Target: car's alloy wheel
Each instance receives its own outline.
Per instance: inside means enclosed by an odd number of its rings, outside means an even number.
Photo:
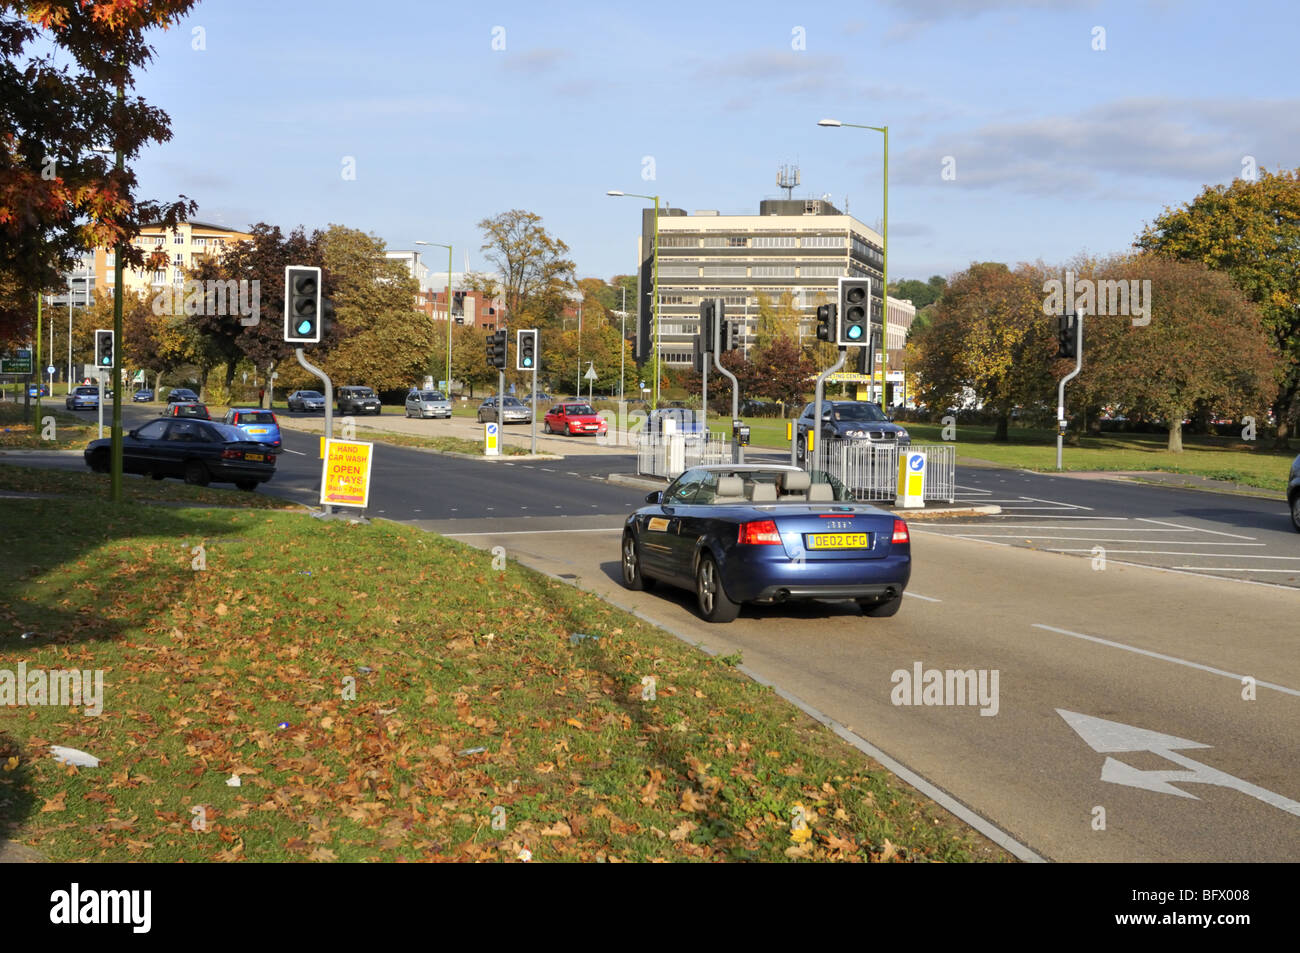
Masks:
[[[206,486],[210,481],[210,476],[206,466],[203,462],[196,460],[192,460],[185,463],[184,474],[185,483],[193,485]]]
[[[890,617],[898,613],[904,596],[900,593],[894,597],[877,600],[858,600],[858,604],[863,614],[869,617],[876,618]]]
[[[653,587],[654,580],[647,578],[642,575],[638,549],[633,533],[624,533],[622,547],[622,560],[623,582],[626,587],[633,590],[646,590]]]
[[[1291,503],[1291,516],[1293,524],[1296,530],[1300,532],[1300,493],[1296,494]]]
[[[735,619],[739,611],[739,604],[730,600],[724,591],[716,565],[711,555],[703,554],[700,559],[696,574],[696,592],[700,613],[706,621],[717,623],[729,622]]]
[[[797,457],[800,462],[804,460],[806,453],[806,442],[805,438],[801,433],[797,440]]]
[[[552,434],[553,431],[548,421],[544,421],[543,429],[545,434]]]
[[[107,473],[110,469],[108,452],[104,450],[94,452],[90,461],[90,467],[93,472],[100,473]]]

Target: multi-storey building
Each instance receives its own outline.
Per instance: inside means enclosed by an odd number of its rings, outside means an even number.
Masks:
[[[144,225],[132,243],[148,256],[161,251],[167,256],[166,264],[142,270],[128,268],[124,272],[123,291],[148,294],[167,285],[179,285],[184,282],[186,272],[206,256],[220,255],[231,244],[253,238],[249,233],[205,222],[191,221],[169,227],[158,224]],[[71,273],[74,305],[83,304],[86,298],[85,288],[88,284],[91,291],[102,290],[113,291],[115,276],[115,254],[113,248],[98,248],[86,255],[82,269]],[[66,305],[66,295],[55,299]]]
[[[743,320],[747,337],[754,332],[762,295],[775,307],[788,292],[800,314],[800,336],[815,334],[816,306],[836,301],[839,276],[867,276],[872,278],[872,319],[878,329],[882,320],[883,240],[876,231],[822,199],[771,199],[761,201],[758,215],[723,215],[716,211],[659,210],[659,338],[664,363],[669,368],[690,366],[701,299],[722,297],[728,318]],[[638,273],[644,319],[638,325],[637,357],[648,357],[653,349],[654,330],[650,321],[653,281],[654,209],[643,210]],[[888,343],[891,383],[901,382],[901,350],[915,313],[911,303],[889,298]]]

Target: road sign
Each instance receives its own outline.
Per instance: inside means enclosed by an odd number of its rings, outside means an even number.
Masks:
[[[921,450],[906,450],[899,453],[899,474],[898,472],[896,506],[906,508],[924,507],[924,491],[926,464],[926,453]]]
[[[487,422],[484,426],[485,447],[484,451],[486,455],[491,456],[500,455],[498,424],[495,422]]]
[[[321,504],[360,507],[367,507],[373,449],[373,443],[328,439],[326,443],[325,459],[323,464],[322,487],[320,500]]]
[[[1173,783],[1199,783],[1225,787],[1255,798],[1291,814],[1300,816],[1300,803],[1176,753],[1176,749],[1209,748],[1209,745],[1158,732],[1057,708],[1058,713],[1093,750],[1100,753],[1149,752],[1181,766],[1182,770],[1145,770],[1136,768],[1108,756],[1102,766],[1101,781],[1197,800],[1196,796],[1174,787]]]
[[[32,351],[25,349],[15,350],[11,356],[0,357],[0,373],[21,374],[31,374],[33,365],[32,360]]]
[[[598,376],[594,370],[594,366],[590,366],[584,375],[584,379],[590,381],[594,381],[598,379]]]
[[[56,370],[55,366],[49,365],[46,369],[46,373],[50,375],[54,374]]]

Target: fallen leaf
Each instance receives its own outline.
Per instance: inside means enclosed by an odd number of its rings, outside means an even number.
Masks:
[[[61,791],[54,797],[45,801],[41,809],[40,813],[53,812],[60,812],[66,810],[66,791]]]
[[[697,795],[695,791],[688,789],[683,793],[679,807],[683,810],[693,812],[699,811],[704,809],[706,805],[704,799]]]
[[[541,832],[542,836],[553,837],[568,837],[572,836],[572,831],[569,824],[562,820],[557,822],[552,827],[543,828]]]
[[[688,820],[682,822],[669,833],[669,839],[675,842],[680,842],[686,839],[697,826],[694,822]]]

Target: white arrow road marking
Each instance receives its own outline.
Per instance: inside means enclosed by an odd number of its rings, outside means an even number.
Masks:
[[[1129,752],[1148,751],[1182,766],[1187,770],[1140,770],[1108,756],[1104,761],[1100,780],[1107,782],[1193,799],[1200,799],[1172,786],[1171,782],[1211,784],[1235,790],[1294,815],[1300,816],[1300,803],[1176,753],[1175,749],[1212,747],[1205,744],[1154,731],[1065,710],[1055,710],[1085,742],[1096,752]]]

